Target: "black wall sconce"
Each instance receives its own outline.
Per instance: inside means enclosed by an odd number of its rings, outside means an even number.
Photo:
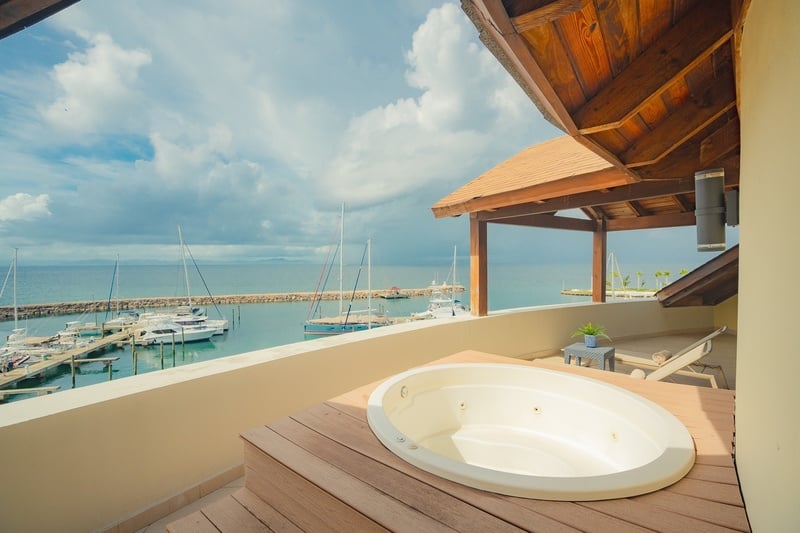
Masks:
[[[697,251],[720,251],[726,249],[725,230],[726,219],[730,225],[738,225],[738,191],[729,191],[728,200],[728,209],[726,213],[726,195],[724,191],[724,168],[716,168],[699,171],[695,173],[695,189],[697,241]]]

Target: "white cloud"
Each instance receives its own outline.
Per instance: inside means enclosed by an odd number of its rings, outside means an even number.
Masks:
[[[83,134],[88,133],[100,133],[104,130],[121,130],[123,125],[137,120],[139,111],[135,93],[132,89],[138,78],[139,69],[152,61],[150,53],[142,49],[126,50],[116,45],[109,35],[101,33],[86,38],[90,45],[86,51],[70,53],[66,62],[54,66],[51,75],[60,93],[55,101],[41,110],[46,121],[53,127],[66,132]]]
[[[477,45],[474,27],[453,3],[430,11],[425,21],[414,34],[411,48],[405,55],[410,68],[406,74],[408,85],[423,92],[418,98],[404,98],[368,111],[352,120],[339,145],[339,150],[321,184],[338,199],[365,204],[384,201],[417,190],[436,182],[463,183],[484,170],[475,167],[477,160],[484,154],[515,147],[507,141],[514,138],[511,133],[530,132],[532,113],[520,113],[520,109],[533,109],[531,102],[485,49]]]
[[[50,200],[48,194],[43,194],[35,196],[25,193],[17,193],[0,200],[0,221],[4,222],[11,221],[30,221],[49,216],[51,215],[48,206]]]

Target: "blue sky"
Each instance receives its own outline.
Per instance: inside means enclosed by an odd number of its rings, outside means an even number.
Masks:
[[[462,257],[468,255],[468,222],[465,217],[435,221],[429,209],[437,200],[527,146],[559,135],[478,40],[476,31],[457,4],[427,1],[209,1],[140,0],[124,2],[82,1],[41,23],[0,41],[0,252],[20,248],[20,263],[113,262],[117,255],[126,263],[176,260],[179,224],[196,260],[208,263],[255,261],[322,262],[338,221],[340,205],[346,203],[345,254],[357,262],[365,239],[373,237],[373,264],[447,264],[454,243]],[[573,232],[489,226],[491,262],[583,262],[591,257],[591,236]],[[695,252],[694,228],[611,234],[608,246],[630,261],[654,263],[666,260],[691,268],[711,256]]]

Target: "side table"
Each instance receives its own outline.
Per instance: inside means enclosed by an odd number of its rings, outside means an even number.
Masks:
[[[600,346],[593,348],[586,347],[584,343],[575,343],[568,346],[563,349],[564,355],[564,360],[565,364],[570,364],[571,357],[575,356],[577,365],[580,365],[582,358],[590,358],[598,361],[598,365],[602,370],[606,370],[606,360],[609,368],[612,372],[615,370],[615,348],[608,346]]]

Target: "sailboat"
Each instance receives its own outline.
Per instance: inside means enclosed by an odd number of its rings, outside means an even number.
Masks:
[[[4,292],[10,276],[12,277],[14,326],[4,345],[0,347],[0,364],[3,370],[10,370],[27,362],[32,362],[40,357],[57,352],[58,350],[44,344],[41,339],[35,340],[29,338],[27,328],[19,326],[18,319],[17,290],[17,259],[18,251],[15,247],[11,264],[3,285],[0,289],[0,298]]]
[[[343,285],[343,253],[344,204],[342,205],[339,232],[339,243],[332,257],[330,262],[323,265],[322,275],[310,307],[309,314],[304,324],[304,336],[327,336],[366,330],[389,324],[389,320],[384,313],[373,314],[371,303],[372,292],[371,287],[371,238],[367,241],[358,274],[348,308],[344,310]],[[320,304],[324,290],[325,284],[329,276],[337,253],[339,258],[339,312],[338,316],[312,318],[320,312]],[[367,260],[368,293],[367,309],[356,311],[352,309],[353,302],[365,256]]]
[[[469,311],[455,296],[457,259],[457,248],[454,244],[453,263],[452,267],[453,279],[450,289],[450,295],[446,294],[447,280],[440,286],[434,282],[432,285],[432,291],[427,310],[420,312],[412,313],[412,317],[416,319],[444,318],[469,315]]]
[[[204,309],[192,305],[191,293],[186,256],[187,252],[205,285],[205,281],[188,247],[183,240],[181,225],[178,225],[178,233],[182,266],[187,298],[187,304],[167,312],[160,312],[142,313],[137,324],[141,326],[155,326],[163,330],[179,328],[183,328],[185,339],[191,334],[192,340],[205,340],[204,335],[206,330],[213,331],[212,335],[221,335],[228,329],[228,320],[224,318],[216,319],[209,318]],[[222,318],[222,314],[214,302],[214,306]],[[162,342],[160,338],[157,342]]]

